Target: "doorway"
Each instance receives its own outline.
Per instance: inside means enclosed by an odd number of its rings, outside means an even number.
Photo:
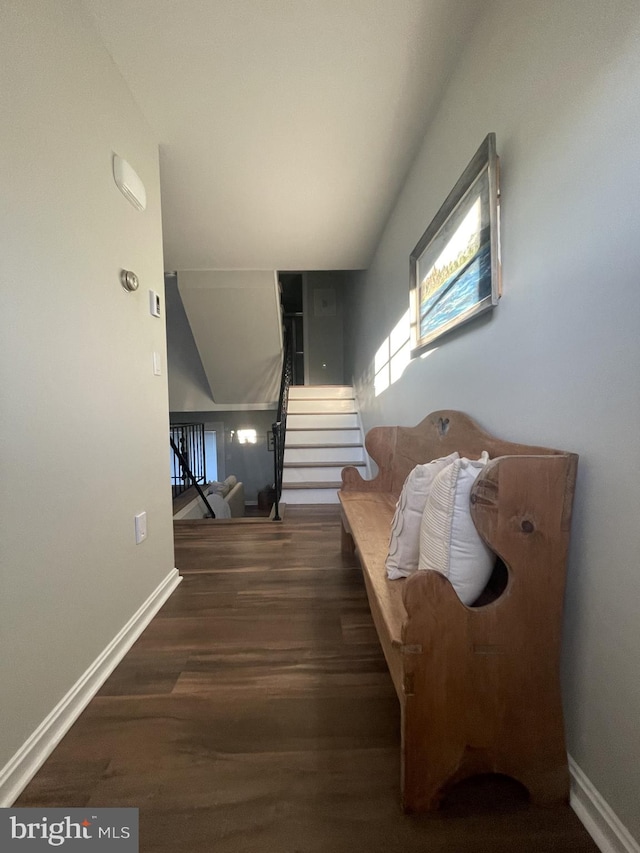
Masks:
[[[293,362],[292,385],[304,385],[304,331],[303,308],[303,278],[302,273],[279,273],[281,300],[283,312],[283,323],[286,334],[292,341]]]

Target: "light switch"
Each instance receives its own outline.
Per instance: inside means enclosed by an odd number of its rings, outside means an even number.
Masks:
[[[161,375],[161,357],[159,352],[153,351],[153,373],[158,376]]]
[[[134,517],[135,523],[135,538],[136,544],[139,544],[147,538],[147,517],[146,512],[142,512]]]
[[[150,289],[149,293],[150,307],[150,311],[151,315],[159,318],[161,316],[160,305],[160,297],[158,293]]]

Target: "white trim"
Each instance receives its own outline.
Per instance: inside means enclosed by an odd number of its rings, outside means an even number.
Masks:
[[[0,771],[0,807],[10,807],[78,717],[181,581],[178,570],[174,568],[169,573],[61,700]]]
[[[575,761],[569,755],[569,766],[571,778],[570,804],[602,853],[640,853],[640,846]]]
[[[309,313],[310,309],[309,288],[307,273],[302,273],[302,299],[303,309],[302,314],[303,336],[303,371],[304,385],[309,387],[310,383],[309,348]]]
[[[187,519],[191,520],[196,519],[201,519],[205,517],[206,509],[202,500],[198,494],[197,496],[173,515],[173,520],[182,520]],[[200,510],[198,514],[193,514],[192,511],[197,508]]]
[[[365,433],[361,416],[360,403],[355,384],[352,385],[355,411],[356,415],[356,420],[360,435],[360,440],[363,451],[363,456],[365,463],[366,476],[365,479],[369,480],[373,479],[371,464],[371,460],[366,450],[365,443]]]
[[[274,282],[275,308],[276,312],[279,337],[279,347],[282,354],[284,353],[284,338],[282,316],[282,300],[279,279],[278,270],[273,270]]]
[[[164,579],[44,720],[0,771],[0,807],[10,807],[104,683],[182,580],[177,569],[172,569]],[[575,761],[568,757],[571,780],[570,804],[602,853],[640,853],[640,846],[612,809]]]

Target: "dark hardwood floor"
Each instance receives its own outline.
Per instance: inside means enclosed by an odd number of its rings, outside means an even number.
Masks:
[[[335,508],[288,509],[283,524],[217,525],[206,522],[176,522],[176,563],[185,579],[18,800],[16,806],[131,806],[140,808],[140,850],[144,853],[272,853],[410,853],[417,850],[432,853],[545,853],[549,851],[598,852],[570,807],[533,808],[515,782],[491,777],[467,781],[453,790],[438,814],[408,818],[399,811],[399,708],[370,616],[359,569],[340,553],[339,514]]]

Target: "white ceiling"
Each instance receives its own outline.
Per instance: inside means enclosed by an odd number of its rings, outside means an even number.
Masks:
[[[342,269],[365,268],[452,67],[485,0],[82,0],[94,19],[102,39],[160,142],[165,264],[167,269]]]

